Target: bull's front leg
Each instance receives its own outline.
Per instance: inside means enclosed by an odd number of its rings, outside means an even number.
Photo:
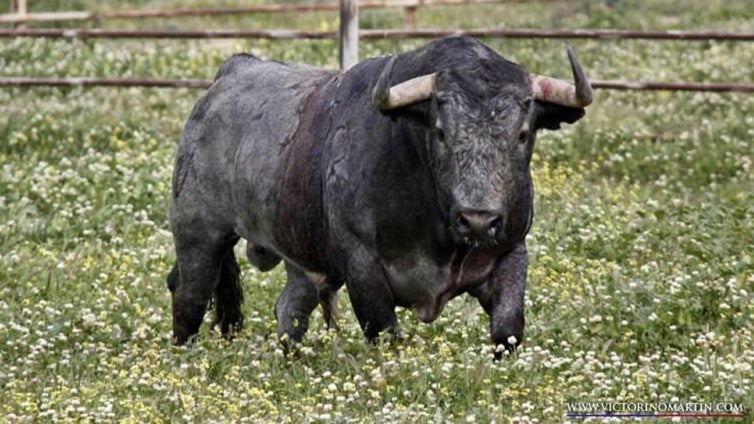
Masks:
[[[490,328],[491,340],[495,345],[503,344],[507,350],[512,351],[522,341],[525,321],[524,316],[524,296],[528,262],[525,242],[522,241],[515,249],[502,258],[498,266],[492,273],[487,282],[470,292],[472,296],[476,297],[490,318]]]
[[[348,269],[346,283],[351,304],[366,338],[371,342],[375,342],[381,332],[387,332],[393,336],[400,334],[395,310],[396,304],[385,273],[378,261],[366,249],[360,248],[351,253]]]

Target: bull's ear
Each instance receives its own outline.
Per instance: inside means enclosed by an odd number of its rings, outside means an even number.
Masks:
[[[533,128],[537,129],[543,129],[556,130],[560,129],[561,123],[566,123],[571,124],[582,118],[585,114],[585,109],[563,106],[547,102],[535,101],[535,107],[533,117]]]

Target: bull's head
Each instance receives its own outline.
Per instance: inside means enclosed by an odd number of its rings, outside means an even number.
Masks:
[[[527,229],[525,224],[510,222],[509,218],[517,214],[530,214],[528,207],[521,211],[521,203],[530,203],[531,185],[529,166],[536,133],[541,128],[558,129],[561,122],[573,123],[584,115],[584,109],[592,100],[591,86],[572,50],[568,47],[568,55],[576,84],[548,77],[531,74],[482,45],[478,44],[462,53],[470,56],[444,69],[393,85],[390,80],[398,57],[391,58],[381,73],[373,93],[373,103],[387,114],[420,104],[420,119],[427,128],[426,150],[440,195],[448,206],[447,214],[455,242],[469,245],[496,245],[509,241],[511,237],[520,238]]]

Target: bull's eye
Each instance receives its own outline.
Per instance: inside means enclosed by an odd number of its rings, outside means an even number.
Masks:
[[[438,141],[443,142],[445,139],[445,135],[444,131],[440,128],[436,128],[435,133],[436,133],[436,137]]]

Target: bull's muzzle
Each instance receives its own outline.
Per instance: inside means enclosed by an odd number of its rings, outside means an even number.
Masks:
[[[505,226],[505,220],[502,214],[496,211],[462,210],[456,213],[454,222],[456,234],[463,239],[467,239],[481,242],[490,241],[494,243],[504,230]]]

